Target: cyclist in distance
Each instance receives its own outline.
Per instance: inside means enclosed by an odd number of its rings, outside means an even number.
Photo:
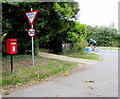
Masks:
[[[91,47],[93,52],[94,48],[95,49],[97,42],[95,40],[91,39],[90,40],[89,44]]]

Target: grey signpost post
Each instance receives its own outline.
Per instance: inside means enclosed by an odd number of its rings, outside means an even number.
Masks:
[[[28,19],[28,21],[31,26],[32,27],[28,30],[28,34],[31,38],[32,42],[32,66],[35,66],[34,59],[34,36],[36,33],[36,32],[33,27],[34,21],[38,12],[38,10],[35,10],[33,11],[32,7],[31,10],[32,11],[26,12],[26,16]]]
[[[31,37],[32,41],[32,65],[35,66],[34,61],[34,39],[35,38]],[[31,25],[31,28],[33,28],[33,25]],[[32,7],[31,10],[32,11],[33,11]]]

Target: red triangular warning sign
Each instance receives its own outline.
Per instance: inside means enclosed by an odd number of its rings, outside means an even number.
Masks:
[[[26,16],[30,25],[33,25],[36,18],[37,13],[38,15],[38,10],[36,10],[32,11],[26,12]]]

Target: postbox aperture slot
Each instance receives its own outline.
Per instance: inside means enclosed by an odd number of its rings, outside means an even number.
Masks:
[[[16,41],[12,41],[11,44],[16,44]]]

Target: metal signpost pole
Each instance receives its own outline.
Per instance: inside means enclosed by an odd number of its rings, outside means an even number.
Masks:
[[[32,41],[32,64],[34,67],[34,42],[33,37],[31,37]],[[33,28],[33,25],[31,25],[31,28]],[[32,7],[31,10],[32,11],[33,11]]]

